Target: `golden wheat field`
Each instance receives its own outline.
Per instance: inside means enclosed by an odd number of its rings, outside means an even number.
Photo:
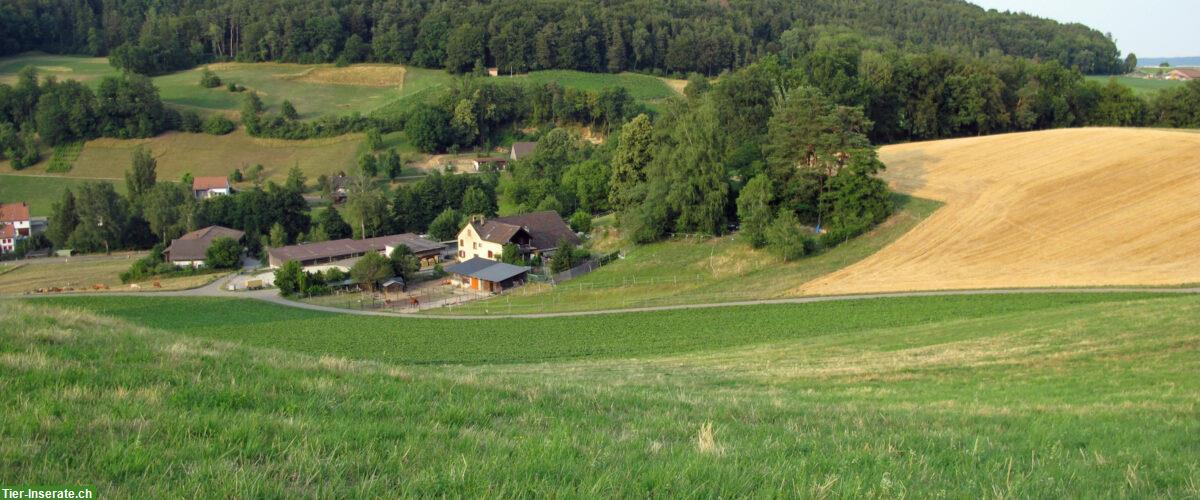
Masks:
[[[884,177],[896,191],[945,202],[944,207],[892,244],[860,262],[800,286],[794,293],[835,294],[916,290],[1127,285],[1165,285],[1200,283],[1200,134],[1148,129],[1087,128],[1034,132],[887,146],[879,152],[888,169]]]

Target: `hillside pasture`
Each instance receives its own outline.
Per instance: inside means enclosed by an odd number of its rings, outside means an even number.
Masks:
[[[74,162],[74,167],[61,176],[68,178],[93,178],[123,181],[124,172],[130,168],[132,151],[139,146],[147,147],[157,161],[158,180],[178,180],[185,172],[197,176],[226,176],[236,168],[244,169],[255,164],[263,165],[265,178],[280,181],[285,180],[288,170],[296,164],[312,179],[321,174],[331,175],[339,171],[350,171],[364,138],[364,134],[351,134],[330,138],[294,141],[251,137],[241,129],[224,136],[178,132],[168,132],[152,138],[127,140],[103,138],[86,142]],[[20,174],[47,175],[51,161],[47,158],[38,164],[21,170]],[[13,173],[6,161],[0,164],[0,173]]]
[[[106,57],[87,57],[67,55],[55,55],[33,52],[14,56],[0,59],[0,83],[12,84],[16,82],[18,72],[26,66],[33,66],[41,78],[53,77],[59,80],[66,80],[71,79],[86,83],[94,87],[103,76],[116,76],[120,72],[110,65]]]
[[[226,83],[236,83],[258,93],[270,112],[278,112],[282,101],[291,100],[303,118],[313,118],[323,115],[367,114],[388,104],[448,83],[452,78],[442,71],[391,65],[364,64],[337,68],[331,65],[311,65],[276,63],[217,63],[154,78],[164,101],[183,106],[215,111],[238,111],[242,104],[245,92],[231,93],[223,86],[210,89],[201,88],[198,83],[204,67],[210,69]]]
[[[87,181],[103,181],[112,182],[117,192],[125,194],[125,186],[123,178],[114,178],[94,179],[41,174],[31,175],[26,173],[14,174],[5,165],[0,167],[0,201],[8,202],[23,201],[29,204],[31,216],[50,216],[53,203],[61,200],[63,192],[68,188],[74,189]]]
[[[1044,131],[886,146],[879,153],[888,168],[884,175],[893,190],[945,202],[945,207],[887,247],[860,262],[795,288],[796,293],[835,294],[916,290],[1133,285],[1174,285],[1200,282],[1200,135],[1171,131],[1139,129],[1089,128]]]
[[[901,299],[570,318],[458,322],[341,316],[287,309],[253,301],[148,297],[82,297],[0,302],[0,366],[5,371],[0,439],[5,484],[49,484],[63,477],[94,487],[100,496],[337,496],[582,496],[637,497],[665,492],[684,497],[802,496],[807,497],[1189,497],[1200,493],[1195,480],[1200,370],[1194,347],[1200,327],[1200,300],[1196,296],[1094,295]]]
[[[1142,96],[1151,96],[1163,90],[1181,86],[1186,82],[1171,80],[1161,80],[1131,77],[1129,76],[1111,76],[1092,75],[1084,78],[1106,84],[1111,77],[1121,84],[1131,88],[1135,94]]]

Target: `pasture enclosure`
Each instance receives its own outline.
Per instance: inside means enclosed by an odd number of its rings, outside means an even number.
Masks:
[[[889,168],[883,174],[893,189],[916,196],[945,201],[945,206],[892,244],[860,262],[795,288],[801,294],[837,294],[915,290],[1132,285],[1174,285],[1200,282],[1200,135],[1185,132],[1143,129],[1088,128],[1055,130],[897,145],[882,147],[879,155]]]

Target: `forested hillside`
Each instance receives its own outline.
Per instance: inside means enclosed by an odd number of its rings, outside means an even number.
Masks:
[[[978,56],[993,52],[1060,63],[1085,73],[1116,73],[1125,69],[1112,38],[1080,24],[1067,25],[1030,16],[986,11],[961,0],[816,0],[806,1],[770,0],[704,1],[622,0],[595,3],[560,0],[503,0],[478,2],[457,0],[155,0],[106,0],[100,3],[75,0],[6,0],[0,7],[0,56],[30,50],[111,56],[114,65],[143,73],[160,73],[215,60],[317,62],[375,61],[445,68],[458,73],[493,65],[506,72],[556,68],[614,72],[626,70],[667,73],[699,72],[711,75],[744,65],[764,55],[791,50],[814,31],[845,30],[883,41],[900,49],[955,48]]]

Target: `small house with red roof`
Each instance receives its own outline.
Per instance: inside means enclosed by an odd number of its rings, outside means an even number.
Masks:
[[[233,193],[233,188],[229,181],[226,177],[214,176],[201,176],[199,177],[194,177],[192,188],[194,195],[197,199],[204,199],[216,196],[228,195]]]
[[[10,203],[0,204],[0,253],[9,253],[14,251],[18,240],[28,237],[32,234],[32,224],[28,205],[22,201],[17,203]]]

